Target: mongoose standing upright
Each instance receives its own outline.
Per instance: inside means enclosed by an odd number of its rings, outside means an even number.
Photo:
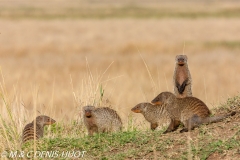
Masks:
[[[50,125],[56,122],[55,120],[47,116],[43,115],[36,117],[36,119],[32,122],[26,125],[24,128],[22,136],[22,142],[24,143],[29,140],[34,139],[35,136],[37,140],[38,139],[42,137],[43,137],[44,130],[44,126],[46,125]],[[36,129],[34,132],[34,126],[36,123]]]
[[[122,126],[122,122],[119,116],[116,111],[107,107],[97,108],[93,106],[87,106],[83,107],[83,119],[84,123],[87,128],[88,132],[89,135],[93,135],[94,132],[98,133],[105,132],[116,132],[121,130]]]
[[[171,119],[168,113],[164,107],[164,105],[153,105],[150,103],[140,103],[130,110],[136,113],[142,113],[145,118],[149,123],[150,121],[150,128],[153,130],[158,129],[159,126],[169,125],[171,121]],[[181,121],[174,121],[174,128],[177,128],[179,126],[180,122]]]
[[[185,55],[177,55],[175,60],[176,62],[176,64],[173,77],[174,88],[174,92],[177,97],[179,98],[190,97],[192,96],[192,92],[191,88],[192,84],[192,80],[190,72],[188,66],[187,60],[187,56]]]
[[[169,92],[162,92],[155,98],[151,101],[151,103],[156,104],[164,104],[166,105],[166,109],[172,121],[165,133],[170,132],[174,130],[174,122],[175,120],[179,120],[184,124],[184,128],[179,132],[186,132],[189,130],[193,129],[201,124],[204,124],[218,122],[225,118],[229,117],[227,116],[232,116],[236,114],[236,112],[232,112],[229,114],[210,117],[210,111],[204,102],[203,102],[197,98],[193,97],[177,98],[173,93]]]

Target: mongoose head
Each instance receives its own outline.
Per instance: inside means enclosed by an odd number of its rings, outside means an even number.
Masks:
[[[180,66],[184,66],[187,62],[187,56],[185,55],[177,55],[175,61],[176,59],[176,63]]]
[[[170,92],[163,92],[161,93],[152,100],[151,103],[155,105],[160,105],[164,103],[168,103],[169,98],[176,96],[172,93]]]
[[[37,117],[36,118],[36,123],[42,125],[42,126],[54,124],[56,121],[48,116],[42,115]]]
[[[84,107],[83,108],[83,112],[85,117],[90,118],[92,117],[92,111],[96,108],[93,106],[86,106]]]
[[[152,105],[149,103],[140,103],[138,104],[130,110],[136,113],[142,113],[146,111],[146,107],[149,105]]]

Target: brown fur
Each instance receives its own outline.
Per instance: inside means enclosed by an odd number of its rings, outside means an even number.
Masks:
[[[119,116],[116,111],[107,107],[97,108],[96,108],[93,106],[87,106],[83,107],[83,119],[84,123],[87,128],[88,132],[89,135],[93,135],[93,133],[109,132],[113,132],[120,131],[122,127],[122,122]]]
[[[22,137],[22,142],[24,143],[29,140],[34,139],[35,136],[37,140],[38,139],[42,137],[43,137],[44,130],[44,126],[46,125],[50,125],[56,122],[55,120],[47,116],[43,115],[39,116],[32,122],[26,125],[23,130]],[[34,132],[34,126],[36,123],[36,129]]]
[[[163,126],[165,124],[169,125],[171,121],[171,119],[166,110],[164,105],[153,105],[150,103],[139,103],[134,107],[130,110],[136,113],[140,113],[143,114],[143,115],[148,122],[150,122],[150,128],[153,130],[157,129],[159,126]],[[180,123],[179,121],[175,121],[174,128],[176,128],[178,127]]]
[[[184,124],[184,128],[179,132],[186,132],[200,125],[200,124],[204,124],[218,122],[227,117],[233,115],[237,112],[233,112],[229,114],[210,117],[210,111],[204,102],[203,102],[197,98],[193,97],[177,98],[173,93],[169,92],[162,92],[155,98],[152,101],[153,104],[164,104],[166,105],[166,109],[172,121],[167,130],[166,133],[174,130],[174,126],[173,124],[175,120],[179,120],[180,121]]]
[[[176,59],[176,64],[173,77],[174,88],[174,92],[177,97],[180,98],[188,97],[192,96],[192,92],[191,88],[192,84],[192,80],[190,72],[188,68],[187,57],[186,55],[177,55],[175,61]]]

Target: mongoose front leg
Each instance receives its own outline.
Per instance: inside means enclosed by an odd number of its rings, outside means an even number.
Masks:
[[[174,127],[173,131],[177,130],[177,129],[179,126],[181,122],[177,120],[174,120],[173,124],[174,122]]]
[[[155,130],[158,126],[158,124],[156,123],[152,123],[150,124],[151,130]]]
[[[163,134],[167,134],[166,133],[174,131],[175,127],[174,129],[174,120],[171,119],[171,121],[167,129]]]
[[[187,86],[188,80],[187,78],[182,84],[181,86],[178,82],[176,82],[176,86],[178,90],[178,91],[181,95],[184,91],[186,86]]]
[[[94,132],[98,133],[98,128],[96,126],[92,126],[91,128],[90,126],[89,132],[89,136],[93,136]]]
[[[93,129],[90,129],[88,135],[91,136],[93,135]]]

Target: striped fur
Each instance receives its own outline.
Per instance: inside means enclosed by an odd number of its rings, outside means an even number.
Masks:
[[[168,113],[172,120],[172,121],[176,120],[180,120],[184,125],[185,128],[180,131],[180,132],[184,132],[194,128],[201,124],[205,123],[211,123],[220,121],[226,117],[234,115],[237,112],[233,112],[229,114],[211,117],[210,116],[210,111],[204,102],[203,102],[197,98],[193,97],[177,98],[173,93],[169,92],[162,92],[155,98],[152,101],[153,104],[164,104],[166,105],[166,109]],[[174,126],[170,124],[169,128],[166,132],[172,131]]]
[[[165,105],[153,105],[150,103],[139,103],[134,107],[130,110],[136,113],[140,113],[143,114],[143,115],[148,122],[150,122],[150,128],[153,130],[158,129],[162,126],[170,125],[171,119],[168,113],[165,108]],[[179,122],[176,122],[175,126],[177,127],[179,124]]]
[[[116,132],[121,130],[122,126],[122,122],[119,116],[116,111],[107,107],[96,108],[93,106],[86,106],[84,107],[83,108],[83,119],[84,123],[88,130],[88,134],[91,135],[96,132],[96,133],[107,132]]]
[[[176,59],[176,63],[173,77],[174,91],[175,95],[179,98],[190,97],[192,96],[192,89],[191,91],[192,81],[191,75],[190,73],[187,62],[187,56],[185,55],[177,55],[175,61]]]
[[[38,139],[42,137],[43,137],[44,127],[46,125],[50,125],[56,122],[56,121],[51,118],[47,116],[41,115],[42,116],[38,116],[33,122],[26,125],[23,130],[22,137],[22,142],[24,143],[29,140],[33,140],[35,136],[36,138],[37,139]],[[36,131],[34,131],[34,126],[36,120]]]

